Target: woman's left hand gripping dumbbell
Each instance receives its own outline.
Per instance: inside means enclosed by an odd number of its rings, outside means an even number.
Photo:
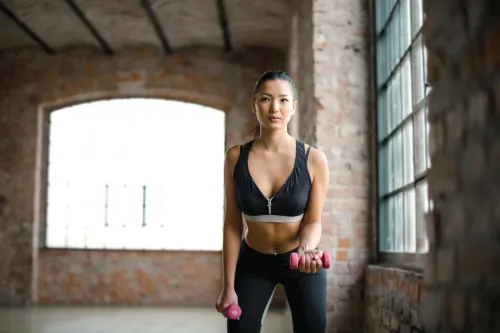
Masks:
[[[217,311],[221,313],[224,317],[233,320],[238,320],[241,315],[241,310],[238,304],[238,300],[237,295],[234,289],[230,288],[223,288],[216,304]]]
[[[329,252],[324,253],[321,251],[316,249],[310,250],[299,249],[297,253],[292,253],[290,260],[290,265],[291,269],[298,269],[302,272],[312,274],[319,272],[323,268],[329,269],[331,262],[331,257]]]

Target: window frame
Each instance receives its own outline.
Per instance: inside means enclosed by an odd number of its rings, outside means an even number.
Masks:
[[[155,100],[160,100],[168,102],[182,102],[212,109],[226,113],[226,110],[218,105],[203,104],[196,101],[177,99],[173,96],[169,96],[159,97],[155,95],[134,96],[115,94],[109,96],[100,96],[96,98],[84,98],[81,100],[64,100],[43,104],[38,107],[37,162],[37,171],[35,180],[36,184],[35,197],[35,213],[36,229],[38,246],[36,247],[41,251],[64,252],[70,251],[75,252],[148,252],[183,253],[187,252],[212,253],[220,253],[221,249],[199,248],[177,248],[173,247],[157,248],[150,248],[132,247],[128,248],[97,246],[99,247],[76,247],[72,245],[64,246],[50,246],[47,241],[48,235],[48,222],[47,213],[49,189],[49,156],[50,152],[51,116],[52,113],[70,107],[95,102],[119,100],[132,99]],[[224,147],[220,147],[221,151],[225,151],[227,143],[227,132],[224,132]],[[224,210],[224,199],[222,199],[222,210]],[[227,124],[227,114],[225,123]]]
[[[427,174],[430,167],[428,140],[428,124],[427,120],[428,108],[429,85],[426,76],[427,57],[425,53],[424,33],[423,29],[425,18],[423,3],[421,5],[421,26],[414,31],[414,5],[410,0],[408,4],[410,13],[410,20],[409,24],[410,38],[408,47],[401,52],[400,56],[379,85],[379,53],[378,49],[380,37],[387,33],[387,29],[393,19],[397,10],[402,4],[404,0],[395,0],[393,5],[379,31],[377,30],[378,26],[377,2],[382,0],[373,0],[371,7],[371,18],[372,74],[373,109],[374,139],[372,143],[374,148],[374,175],[372,180],[375,184],[373,193],[375,205],[374,214],[374,259],[379,265],[408,269],[422,273],[428,248],[423,252],[406,252],[386,251],[381,249],[380,240],[381,225],[388,222],[382,220],[380,214],[381,203],[384,197],[389,197],[411,188],[415,189],[415,211],[417,206],[417,187],[420,182],[427,181]],[[423,149],[425,159],[424,170],[418,173],[413,171],[413,180],[403,185],[399,185],[383,195],[380,194],[380,165],[381,157],[380,148],[383,144],[393,140],[394,136],[409,122],[415,123],[414,118],[423,111],[424,131],[425,136]],[[403,67],[405,61],[409,61],[411,89],[411,111],[406,113],[380,140],[380,107],[379,100],[380,92],[386,90],[394,77]],[[424,88],[422,98],[416,103],[412,100],[415,93],[415,75],[413,65],[413,51],[421,41],[422,61],[422,76]],[[428,207],[421,218],[423,224],[422,228],[425,236],[425,217],[432,209],[432,203],[428,195],[426,196]],[[415,168],[415,154],[416,142],[413,124],[411,142],[413,149],[413,169]]]

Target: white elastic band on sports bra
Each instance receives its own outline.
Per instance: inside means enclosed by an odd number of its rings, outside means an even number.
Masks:
[[[251,222],[265,222],[286,223],[290,223],[297,222],[302,220],[304,214],[303,214],[296,216],[292,216],[270,215],[266,215],[252,216],[244,214],[244,217],[246,221]]]

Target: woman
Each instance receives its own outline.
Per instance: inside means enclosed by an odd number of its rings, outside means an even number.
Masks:
[[[260,135],[243,146],[235,146],[228,149],[225,159],[225,211],[223,253],[223,287],[216,307],[225,317],[226,309],[233,303],[238,304],[242,311],[240,320],[227,320],[228,333],[258,333],[276,285],[281,283],[284,287],[292,315],[294,333],[324,333],[326,329],[326,273],[322,266],[321,258],[322,254],[317,248],[321,235],[321,216],[329,180],[328,166],[325,154],[290,136],[287,131],[287,125],[297,106],[296,89],[292,79],[283,72],[266,72],[257,80],[252,99],[252,109],[259,121]],[[289,269],[289,259],[291,252],[297,252],[302,259],[298,270]],[[243,236],[243,216],[247,225],[247,231]]]

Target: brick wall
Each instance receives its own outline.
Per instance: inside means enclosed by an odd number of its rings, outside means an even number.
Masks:
[[[330,173],[330,182],[322,218],[323,234],[320,246],[331,251],[335,261],[328,273],[328,332],[361,332],[363,328],[363,293],[364,281],[363,270],[369,259],[370,247],[370,171],[369,150],[371,137],[370,132],[370,101],[369,33],[368,0],[338,0],[322,1],[300,0],[294,5],[298,16],[299,33],[296,37],[299,45],[297,78],[299,91],[299,136],[305,141],[319,148],[327,155]],[[291,331],[290,312],[286,313],[285,331]]]
[[[38,122],[43,108],[50,109],[93,99],[130,96],[143,97],[158,97],[198,103],[227,111],[227,146],[243,142],[256,121],[248,105],[256,78],[265,70],[280,69],[285,66],[284,55],[270,50],[250,50],[245,54],[227,55],[217,50],[189,49],[167,57],[161,57],[151,50],[137,48],[111,57],[88,51],[75,50],[59,56],[48,56],[40,52],[30,50],[14,54],[1,54],[0,59],[0,268],[0,304],[25,304],[37,299],[44,303],[62,302],[67,303],[128,303],[190,305],[213,305],[220,290],[221,282],[220,253],[143,252],[131,251],[81,251],[39,250],[39,237],[43,232],[38,223],[39,218],[36,199],[38,177],[44,165],[37,165],[37,154],[41,149],[39,137],[40,128]],[[277,293],[274,305],[283,305],[282,293]]]
[[[422,279],[422,275],[404,270],[392,268],[376,266],[368,266],[366,271],[365,300],[366,304],[365,325],[365,332],[376,333],[388,333],[392,332],[407,333],[420,333],[424,332],[422,322],[420,316],[420,290]]]
[[[500,198],[500,131],[500,2],[485,0],[465,1],[440,1],[424,0],[426,19],[424,26],[425,42],[429,53],[428,70],[428,79],[432,87],[429,98],[429,108],[431,159],[432,166],[429,175],[429,194],[434,203],[434,211],[429,215],[427,228],[430,238],[430,252],[425,267],[422,316],[428,332],[500,332],[500,248],[498,238],[500,230],[500,212],[498,203]]]

